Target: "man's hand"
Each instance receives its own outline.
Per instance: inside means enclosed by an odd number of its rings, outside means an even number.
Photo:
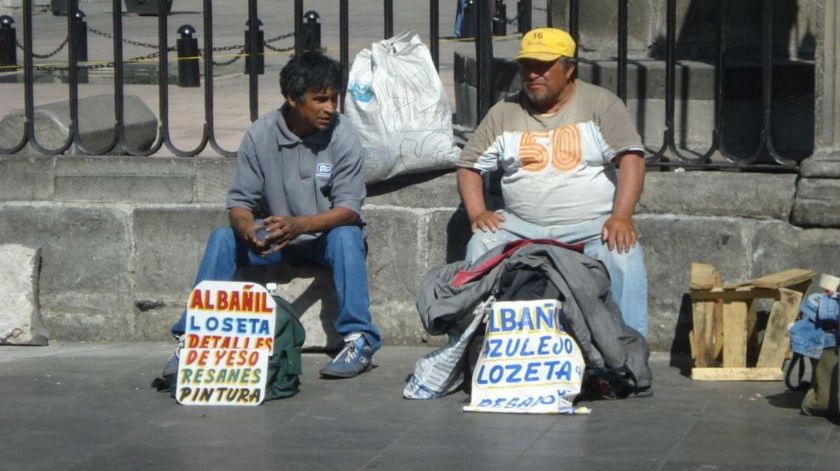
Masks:
[[[463,168],[459,168],[457,172],[458,189],[465,209],[470,220],[472,232],[485,231],[495,232],[501,228],[501,223],[504,219],[503,215],[487,210],[485,203],[483,189],[483,178],[479,171],[473,169]]]
[[[264,255],[272,253],[282,250],[285,247],[292,241],[301,235],[310,231],[306,223],[306,219],[301,217],[268,216],[262,222],[262,226],[265,228],[266,234],[265,238],[266,244],[269,248],[260,254]]]
[[[244,231],[241,235],[250,248],[250,250],[258,254],[264,253],[269,247],[268,242],[256,234],[264,226],[261,224],[255,224],[252,224],[251,228]]]
[[[602,230],[601,239],[608,244],[610,251],[617,249],[619,253],[629,252],[638,239],[631,218],[627,217],[612,215],[605,223]]]
[[[228,216],[231,225],[238,237],[245,241],[251,251],[258,254],[262,253],[269,248],[268,243],[256,233],[265,227],[261,224],[257,224],[253,214],[250,210],[240,207],[234,207],[229,210]]]
[[[502,221],[504,221],[504,216],[498,213],[486,210],[484,212],[480,213],[474,218],[471,219],[471,228],[472,232],[476,232],[480,231],[487,232],[485,231],[495,232],[501,228]]]

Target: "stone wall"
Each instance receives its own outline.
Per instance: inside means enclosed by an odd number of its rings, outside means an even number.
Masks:
[[[814,152],[815,101],[814,88],[814,65],[810,61],[776,63],[773,71],[776,87],[771,106],[773,125],[771,132],[774,147],[781,155],[798,161]],[[703,61],[680,60],[675,71],[674,119],[676,144],[681,149],[687,149],[701,155],[709,148],[715,125],[716,67]],[[751,158],[758,146],[762,122],[761,93],[761,68],[759,63],[732,62],[726,69],[722,83],[724,98],[720,101],[723,143],[727,152],[741,159]],[[646,58],[628,60],[626,105],[646,146],[654,152],[661,147],[666,114],[666,65],[663,60]],[[470,45],[461,45],[455,51],[454,75],[455,109],[455,123],[466,128],[474,128],[477,124],[477,86],[475,48]],[[512,60],[519,46],[518,38],[496,39],[493,44],[492,85],[495,100],[519,91],[521,83],[516,62]],[[577,78],[615,92],[618,68],[615,59],[593,59],[589,51],[582,51],[577,67]]]
[[[234,161],[220,158],[12,157],[0,157],[0,242],[40,247],[42,259],[40,286],[41,309],[51,338],[72,341],[159,340],[168,338],[168,328],[182,309],[209,230],[226,222],[223,199]],[[789,223],[798,176],[717,172],[650,172],[636,222],[645,248],[650,281],[650,341],[656,350],[681,348],[689,321],[684,304],[692,260],[717,264],[726,280],[740,280],[796,266],[837,273],[840,229],[802,229]],[[364,209],[370,224],[368,262],[373,314],[387,344],[419,344],[442,341],[425,335],[414,307],[417,280],[430,268],[463,258],[468,231],[452,172],[404,177],[372,186]],[[336,307],[328,271],[310,267],[242,274],[278,280],[303,314],[309,346],[327,346],[338,340],[331,329]]]
[[[716,1],[702,0],[676,1],[675,19],[677,27],[675,38],[678,58],[711,59],[715,58],[721,2],[727,4],[727,54],[732,60],[758,56],[761,49],[763,0]],[[817,19],[816,0],[773,0],[772,5],[772,35],[774,56],[795,59],[813,59],[816,45],[815,26]],[[618,10],[615,0],[588,0],[579,2],[579,41],[582,57],[601,58],[615,56],[616,36],[618,29]],[[664,46],[666,35],[666,2],[662,0],[628,0],[628,49],[631,57],[664,57]],[[548,0],[552,5],[552,19],[555,26],[568,29],[569,0]]]

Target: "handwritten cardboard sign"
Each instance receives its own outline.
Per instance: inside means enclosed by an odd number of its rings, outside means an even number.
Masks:
[[[578,413],[586,411],[575,409],[572,404],[581,388],[584,366],[583,357],[577,344],[560,323],[561,303],[555,300],[537,300],[529,301],[494,302],[487,324],[485,339],[473,376],[470,405],[464,407],[465,411],[516,413]]]
[[[236,282],[204,281],[194,288],[188,299],[184,347],[180,355],[176,394],[178,402],[185,405],[226,405],[249,406],[258,405],[264,400],[269,356],[272,355],[275,325],[275,302],[266,289],[259,284]]]

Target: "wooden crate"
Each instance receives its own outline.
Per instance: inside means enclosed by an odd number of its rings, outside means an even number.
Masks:
[[[692,263],[691,274],[691,291],[693,328],[690,337],[692,353],[695,363],[691,376],[696,380],[719,381],[768,380],[782,380],[782,366],[789,350],[790,344],[787,327],[796,318],[801,300],[808,289],[815,272],[804,269],[791,269],[736,284],[722,285],[719,271],[713,265],[702,263]],[[762,342],[758,345],[756,327],[757,317],[756,300],[767,298],[774,300]],[[747,366],[747,352],[750,345],[758,349],[757,363]]]

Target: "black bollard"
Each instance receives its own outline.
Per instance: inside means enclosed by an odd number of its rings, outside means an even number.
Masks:
[[[124,0],[124,2],[127,13],[132,13],[143,16],[157,16],[159,11],[161,0]],[[170,14],[173,0],[165,0],[164,7],[164,11],[167,16]]]
[[[14,21],[12,17],[4,15],[0,17],[0,67],[4,67],[0,71],[5,72],[12,72],[16,70],[17,63],[16,46],[16,28],[13,27]]]
[[[86,63],[88,60],[88,44],[87,39],[88,35],[87,26],[85,19],[85,13],[81,10],[77,9],[74,18],[75,25],[74,28],[75,53],[77,63]],[[78,67],[78,83],[88,83],[88,67]]]
[[[50,8],[54,16],[59,16],[61,15],[66,16],[67,12],[67,0],[50,0]]]
[[[303,17],[304,21],[302,25],[302,50],[306,51],[319,50],[321,49],[321,25],[319,22],[320,15],[314,10],[310,10],[305,13]]]
[[[496,0],[495,5],[495,13],[493,17],[493,36],[507,36],[506,28],[507,24],[506,11],[506,6],[503,0]]]
[[[523,34],[531,30],[532,21],[531,6],[531,0],[520,0],[517,2],[518,22],[517,20],[518,33]]]
[[[461,26],[461,38],[471,38],[475,36],[475,25],[476,21],[475,16],[475,0],[467,0],[465,4]]]
[[[259,75],[264,74],[264,33],[262,29],[262,21],[258,19],[257,26],[257,52],[253,56],[255,56],[255,73]],[[245,60],[245,74],[251,74],[252,67],[252,55],[250,52],[250,21],[246,21],[245,42],[245,51],[246,55]]]
[[[196,32],[195,28],[188,24],[179,27],[177,31],[180,37],[177,40],[178,70],[178,85],[181,87],[200,87],[199,68],[199,62],[198,58],[199,54],[198,43],[197,38],[193,37]]]

